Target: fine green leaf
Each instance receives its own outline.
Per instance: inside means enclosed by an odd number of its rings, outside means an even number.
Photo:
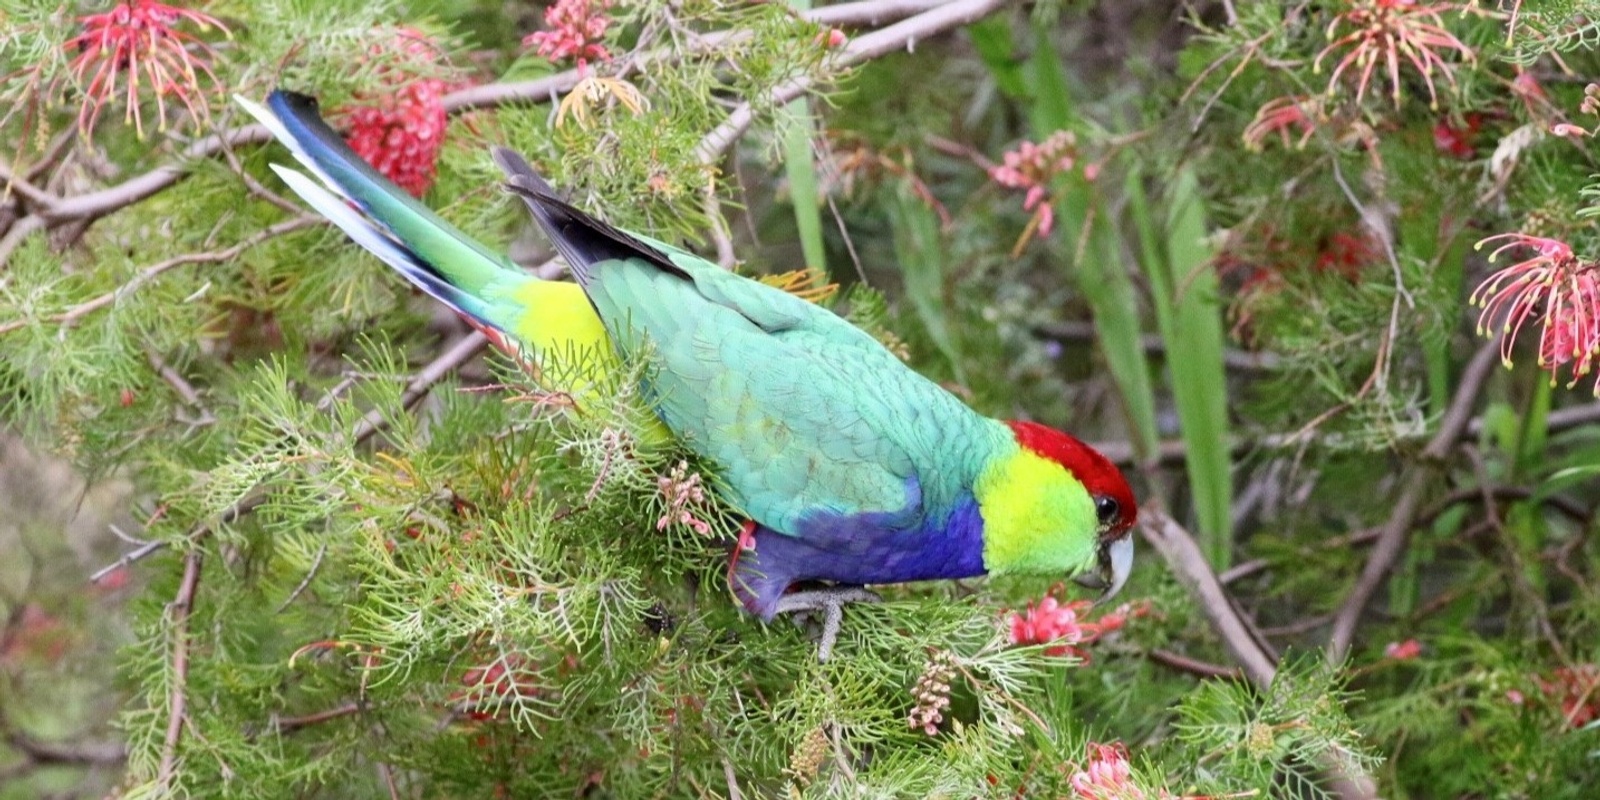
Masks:
[[[894,195],[888,206],[892,226],[896,259],[903,272],[907,297],[934,344],[949,362],[958,382],[966,383],[964,368],[946,309],[944,256],[945,250],[936,213],[903,185]]]
[[[1231,550],[1231,460],[1228,435],[1227,390],[1223,359],[1223,330],[1218,298],[1218,281],[1205,235],[1204,207],[1193,172],[1186,168],[1178,171],[1164,201],[1168,211],[1163,229],[1156,229],[1137,170],[1126,181],[1130,210],[1142,235],[1145,272],[1149,279],[1159,330],[1166,346],[1174,398],[1187,455],[1187,470],[1205,553],[1218,570],[1227,566]]]

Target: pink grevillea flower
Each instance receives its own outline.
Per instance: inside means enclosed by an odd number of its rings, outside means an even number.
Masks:
[[[1041,235],[1048,235],[1053,227],[1053,208],[1050,202],[1048,183],[1056,174],[1074,169],[1078,153],[1074,135],[1067,131],[1058,131],[1041,143],[1021,142],[1016,150],[1004,153],[1003,164],[989,169],[990,178],[1005,187],[1025,190],[1024,210],[1035,212],[1029,227],[1035,227]]]
[[[611,22],[606,13],[614,4],[614,0],[559,0],[545,11],[544,20],[548,30],[531,33],[522,40],[524,46],[537,48],[536,54],[548,58],[552,63],[574,58],[581,69],[590,60],[609,61],[612,56],[601,43]]]
[[[1260,151],[1268,137],[1276,134],[1285,148],[1291,146],[1291,134],[1298,133],[1298,138],[1292,146],[1302,149],[1319,124],[1326,121],[1324,110],[1325,98],[1302,95],[1287,95],[1268,101],[1258,110],[1255,117],[1242,133],[1242,139],[1247,149],[1254,151]]]
[[[392,181],[414,196],[421,197],[433,183],[448,121],[442,98],[454,87],[444,79],[424,76],[441,60],[441,53],[436,44],[418,30],[400,29],[388,44],[375,48],[373,55],[391,58],[378,72],[387,88],[373,95],[357,95],[354,102],[338,111],[352,149]]]
[[[1319,71],[1325,58],[1343,51],[1331,76],[1328,91],[1332,95],[1346,71],[1356,78],[1358,102],[1364,97],[1375,71],[1381,64],[1391,86],[1391,95],[1397,108],[1401,98],[1401,63],[1409,63],[1426,84],[1430,97],[1430,107],[1438,107],[1434,73],[1442,74],[1451,85],[1456,85],[1452,65],[1443,58],[1442,52],[1455,50],[1467,61],[1474,61],[1475,54],[1469,47],[1443,27],[1441,13],[1458,8],[1455,4],[1419,2],[1415,0],[1350,0],[1344,10],[1335,14],[1325,32],[1330,42],[1315,58],[1312,68]]]
[[[1053,644],[1044,653],[1052,656],[1071,655],[1082,658],[1084,653],[1076,646],[1091,642],[1099,636],[1101,631],[1098,625],[1082,619],[1081,615],[1093,605],[1089,600],[1076,601],[1063,605],[1054,597],[1048,595],[1036,604],[1030,602],[1025,610],[1011,615],[1009,641],[1014,645]]]
[[[1496,326],[1501,337],[1501,360],[1510,367],[1513,343],[1525,324],[1535,318],[1541,323],[1539,366],[1550,371],[1553,382],[1562,367],[1571,363],[1571,387],[1593,369],[1600,347],[1600,264],[1579,259],[1565,242],[1514,232],[1489,237],[1477,243],[1478,248],[1492,242],[1503,242],[1488,256],[1491,262],[1508,249],[1533,250],[1533,256],[1496,272],[1476,288],[1470,300],[1482,308],[1478,323],[1479,335],[1492,336]],[[1594,391],[1600,397],[1600,381]]]
[[[1044,652],[1051,656],[1069,655],[1086,661],[1089,655],[1081,648],[1109,634],[1122,629],[1128,620],[1148,616],[1151,612],[1151,604],[1144,600],[1123,604],[1094,620],[1085,619],[1085,614],[1093,605],[1092,601],[1080,600],[1063,605],[1050,593],[1037,603],[1030,602],[1024,611],[1010,613],[1008,642],[1015,645],[1052,644]]]
[[[1414,660],[1421,655],[1422,647],[1419,641],[1413,638],[1400,642],[1391,642],[1384,647],[1384,657],[1398,661]]]
[[[700,474],[689,474],[687,463],[680,461],[667,476],[658,476],[658,489],[667,504],[666,513],[657,520],[657,530],[663,530],[674,523],[684,525],[703,535],[710,533],[710,524],[694,516],[693,509],[704,506],[706,499]],[[744,541],[741,536],[741,548]]]
[[[1081,800],[1143,800],[1149,795],[1133,781],[1131,766],[1126,748],[1120,743],[1110,744],[1089,743],[1086,763],[1071,775],[1070,782],[1075,796]]]
[[[219,83],[208,62],[216,53],[207,43],[180,28],[185,21],[203,29],[215,27],[228,36],[229,31],[218,19],[201,12],[146,0],[123,0],[106,12],[78,17],[83,32],[64,43],[67,51],[77,51],[70,67],[85,97],[78,119],[80,131],[86,136],[92,130],[103,107],[121,94],[126,106],[125,120],[132,123],[141,138],[144,134],[140,95],[148,89],[155,99],[159,129],[166,129],[166,98],[175,98],[188,110],[191,117],[198,119],[209,116],[200,83],[201,74],[214,86]]]

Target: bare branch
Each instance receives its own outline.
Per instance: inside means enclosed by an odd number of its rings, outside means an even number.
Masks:
[[[834,58],[833,64],[840,67],[850,66],[903,49],[911,49],[920,41],[979,20],[1007,4],[1007,0],[959,0],[939,5],[895,24],[852,39]],[[745,100],[723,122],[704,137],[697,148],[697,156],[700,163],[711,164],[754,123],[756,100]],[[776,106],[794,100],[810,90],[813,84],[811,77],[803,76],[775,87],[760,103]]]
[[[1272,658],[1255,640],[1192,536],[1181,526],[1163,511],[1141,509],[1140,517],[1145,538],[1161,555],[1190,593],[1234,660],[1243,668],[1245,676],[1258,685],[1268,686],[1276,673],[1276,666]]]
[[[1424,491],[1435,469],[1446,457],[1468,427],[1471,412],[1490,371],[1497,359],[1497,349],[1493,342],[1482,346],[1467,366],[1438,430],[1422,452],[1422,462],[1412,468],[1357,582],[1336,615],[1327,653],[1329,661],[1338,662],[1346,658],[1362,612],[1405,548]]]
[[[315,713],[297,717],[289,717],[275,718],[271,724],[274,731],[280,734],[285,734],[336,719],[360,713],[367,708],[364,704],[352,701],[341,706]]]

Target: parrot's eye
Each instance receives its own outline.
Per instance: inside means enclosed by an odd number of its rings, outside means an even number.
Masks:
[[[1094,500],[1098,521],[1103,526],[1110,526],[1115,524],[1120,516],[1120,505],[1117,500],[1108,496],[1097,496]]]

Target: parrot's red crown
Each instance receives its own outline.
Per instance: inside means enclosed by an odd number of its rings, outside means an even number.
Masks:
[[[1102,534],[1105,539],[1117,538],[1136,522],[1137,506],[1131,488],[1120,470],[1104,455],[1073,436],[1040,424],[1024,421],[1008,421],[1008,425],[1022,447],[1044,458],[1061,465],[1083,484],[1092,497],[1114,499],[1119,509],[1116,521]]]

